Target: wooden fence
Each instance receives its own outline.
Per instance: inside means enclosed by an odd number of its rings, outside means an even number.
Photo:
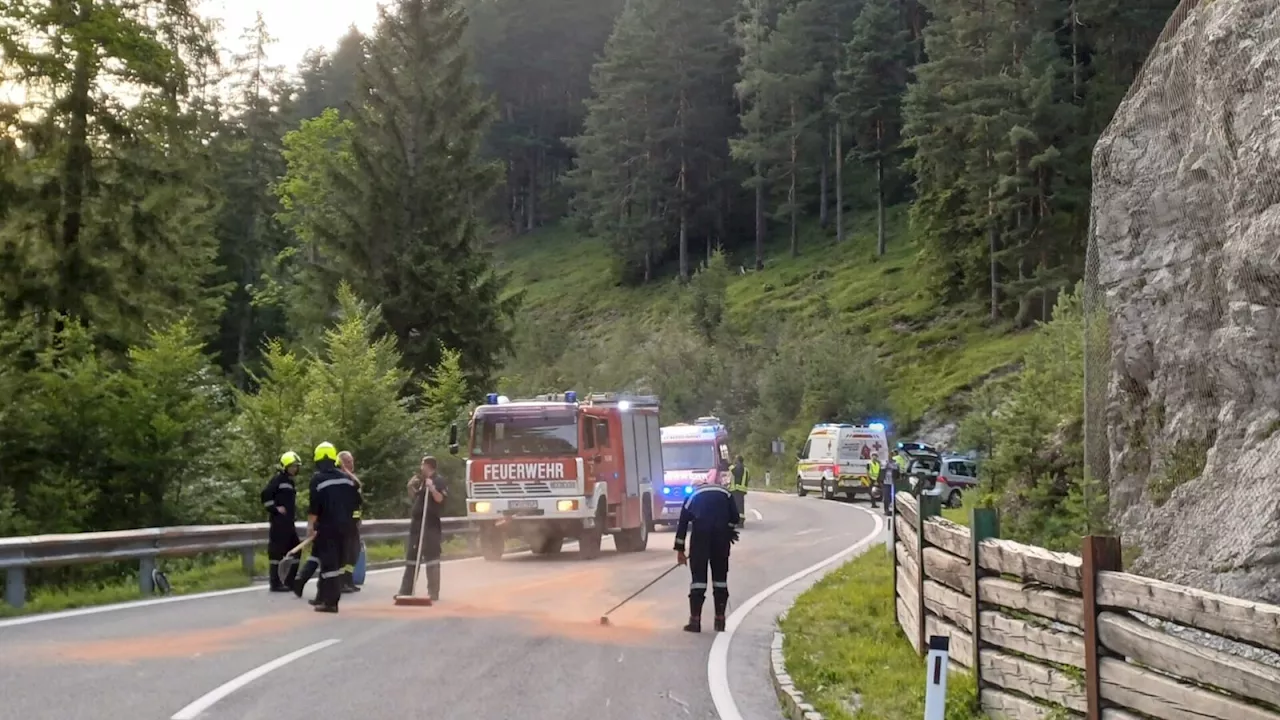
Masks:
[[[949,635],[952,661],[977,676],[981,702],[989,717],[1016,720],[1079,718],[1091,720],[1280,720],[1280,668],[1164,632],[1132,614],[1137,613],[1272,652],[1280,652],[1280,607],[1241,600],[1122,572],[1119,540],[1111,537],[1084,537],[1081,556],[1055,552],[999,538],[998,518],[993,510],[973,510],[970,529],[941,518],[936,498],[915,499],[905,492],[896,496],[893,547],[897,619],[908,640],[923,655],[929,635]]]

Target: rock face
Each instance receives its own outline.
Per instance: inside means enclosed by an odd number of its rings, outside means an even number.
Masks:
[[[1092,222],[1086,307],[1092,327],[1087,355],[1087,452],[1091,471],[1109,481],[1112,517],[1128,545],[1141,549],[1137,571],[1231,595],[1280,602],[1280,0],[1184,0],[1095,150]]]

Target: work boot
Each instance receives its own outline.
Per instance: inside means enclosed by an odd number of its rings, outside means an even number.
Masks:
[[[717,632],[721,632],[725,631],[726,621],[724,615],[716,615],[714,622],[714,630]]]
[[[701,622],[700,617],[691,617],[688,623],[683,628],[684,632],[697,633],[701,633]]]
[[[315,612],[338,614],[339,610],[337,606],[331,605],[317,604],[314,608]]]

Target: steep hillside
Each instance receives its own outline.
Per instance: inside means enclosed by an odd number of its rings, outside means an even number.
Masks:
[[[927,291],[925,276],[914,265],[919,249],[906,232],[906,207],[890,212],[891,233],[887,256],[877,259],[874,253],[874,215],[855,216],[850,223],[852,237],[839,245],[814,223],[806,226],[799,258],[790,257],[783,237],[769,249],[764,272],[743,272],[747,258],[730,258],[732,273],[724,293],[724,325],[749,342],[760,342],[780,329],[804,330],[801,347],[851,331],[872,348],[881,365],[894,419],[903,430],[918,426],[927,413],[937,409],[955,418],[959,409],[946,407],[957,394],[985,376],[1018,361],[1031,334],[1011,332],[1009,324],[987,322],[980,306],[940,306]],[[500,266],[512,275],[512,289],[525,292],[516,357],[507,365],[507,388],[529,391],[558,381],[579,388],[610,383],[633,384],[638,378],[619,375],[620,360],[636,343],[688,322],[693,306],[692,292],[669,278],[638,288],[618,286],[605,243],[578,235],[566,226],[556,226],[534,234],[506,241],[495,248]],[[797,418],[797,425],[806,426],[812,419]]]

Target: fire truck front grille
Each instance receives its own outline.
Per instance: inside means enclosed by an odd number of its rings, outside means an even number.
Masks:
[[[478,483],[472,484],[472,498],[483,499],[542,496],[549,496],[553,494],[552,489],[547,482],[532,481],[530,482],[512,482],[500,483],[496,482]]]

